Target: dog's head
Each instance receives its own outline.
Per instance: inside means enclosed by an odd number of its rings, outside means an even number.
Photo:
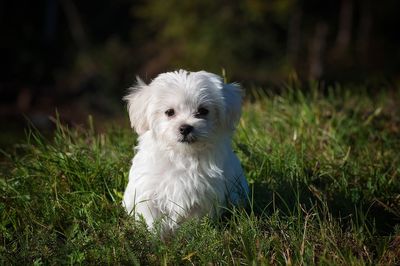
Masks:
[[[139,79],[136,86],[132,87],[130,93],[123,98],[128,102],[128,109],[131,125],[139,135],[150,132],[156,140],[172,147],[183,145],[200,148],[205,147],[221,136],[230,136],[239,120],[241,111],[241,90],[238,84],[225,84],[220,76],[203,71],[197,72],[179,71],[160,74],[148,85]]]

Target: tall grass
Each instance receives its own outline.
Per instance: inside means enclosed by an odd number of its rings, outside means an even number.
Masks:
[[[0,199],[1,233],[0,258],[1,264],[204,264],[208,263],[227,264],[400,264],[400,125],[399,92],[368,93],[362,90],[355,93],[345,88],[335,88],[322,93],[315,90],[303,94],[300,89],[288,89],[279,94],[264,93],[257,90],[251,91],[244,105],[244,113],[234,140],[234,147],[241,160],[252,190],[247,209],[231,209],[216,222],[206,217],[198,221],[187,221],[172,238],[163,241],[155,234],[148,232],[142,221],[135,221],[124,213],[120,203],[125,186],[136,137],[130,129],[113,126],[104,134],[96,134],[90,122],[87,129],[70,129],[59,124],[52,139],[46,139],[34,130],[29,132],[25,143],[16,145],[12,152],[2,152],[5,158],[1,160]]]

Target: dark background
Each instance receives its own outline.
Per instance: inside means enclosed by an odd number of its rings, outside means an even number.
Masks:
[[[97,125],[110,121],[127,123],[121,98],[138,74],[147,82],[160,72],[182,68],[190,70],[206,70],[220,74],[224,68],[230,80],[238,81],[246,87],[278,88],[286,80],[294,78],[301,81],[322,80],[326,84],[358,84],[370,87],[374,90],[389,89],[398,86],[400,78],[400,1],[344,0],[340,1],[260,0],[227,1],[199,0],[190,1],[168,0],[133,1],[123,0],[106,1],[47,0],[12,0],[0,2],[1,59],[0,88],[1,144],[14,142],[23,133],[22,129],[28,121],[40,129],[49,130],[53,128],[50,116],[54,117],[56,108],[63,123],[78,125],[87,121],[88,114],[94,114]]]

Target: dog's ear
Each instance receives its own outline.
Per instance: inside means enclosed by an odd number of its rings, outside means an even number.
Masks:
[[[132,128],[134,128],[138,135],[142,135],[144,133],[149,130],[148,113],[148,108],[150,101],[151,93],[149,93],[149,89],[147,85],[137,76],[137,84],[129,89],[130,93],[123,98],[127,103],[127,107]]]
[[[226,128],[231,129],[229,130],[234,130],[240,119],[241,114],[242,96],[242,91],[240,85],[235,83],[230,83],[232,84],[223,84],[222,88],[222,92],[225,103],[225,115],[224,120]]]

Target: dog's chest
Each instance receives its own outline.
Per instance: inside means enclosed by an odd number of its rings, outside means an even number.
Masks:
[[[209,213],[214,206],[221,204],[224,199],[225,190],[224,179],[222,173],[214,170],[203,167],[194,169],[186,168],[171,168],[163,173],[160,173],[160,182],[156,185],[154,193],[157,204],[162,212],[170,214],[172,213],[185,214],[191,213],[194,211],[202,214]]]

